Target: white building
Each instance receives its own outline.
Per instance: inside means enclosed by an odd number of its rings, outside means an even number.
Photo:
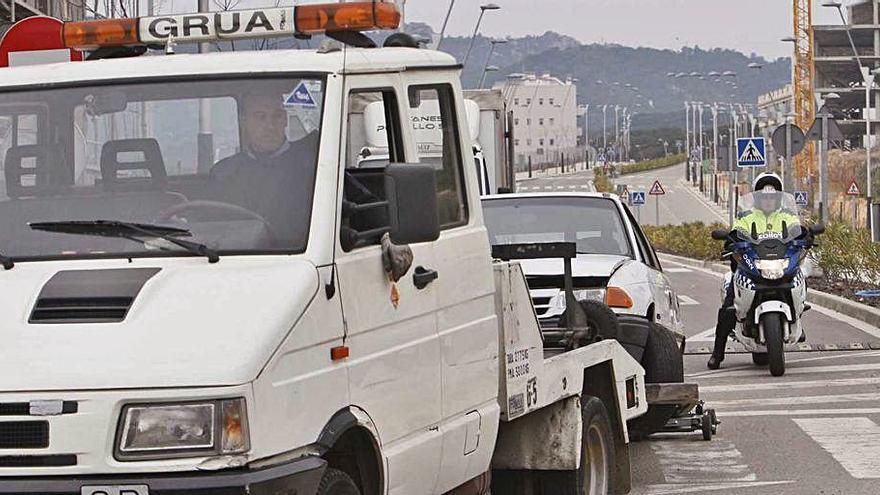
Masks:
[[[577,102],[577,87],[571,79],[563,80],[549,75],[511,74],[506,81],[496,84],[496,89],[503,90],[508,107],[513,111],[515,164],[520,169],[526,168],[530,157],[534,166],[549,163],[559,163],[564,155],[568,164],[581,154],[578,149]]]

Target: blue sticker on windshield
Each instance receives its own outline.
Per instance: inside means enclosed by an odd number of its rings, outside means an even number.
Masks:
[[[291,106],[312,107],[317,107],[314,97],[305,82],[301,82],[291,94],[285,96],[284,102],[284,106],[291,107]]]

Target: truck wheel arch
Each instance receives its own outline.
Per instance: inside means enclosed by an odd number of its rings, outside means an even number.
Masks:
[[[631,489],[631,477],[628,434],[621,425],[625,424],[618,406],[616,387],[608,388],[601,384],[615,383],[613,371],[611,362],[603,362],[584,370],[584,378],[582,395],[595,397],[601,400],[606,407],[613,430],[613,437],[615,449],[614,467],[612,471],[613,485],[616,493],[628,493]]]
[[[316,442],[322,457],[327,461],[329,467],[344,471],[357,483],[362,495],[379,495],[384,492],[385,481],[380,443],[374,424],[365,411],[355,407],[350,407],[338,411],[327,423]]]

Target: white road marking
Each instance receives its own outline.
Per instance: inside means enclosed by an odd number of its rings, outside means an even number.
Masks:
[[[564,190],[567,188],[564,186],[558,186],[557,185],[556,190]]]
[[[549,186],[545,186],[544,189],[548,191],[553,190],[553,187]]]
[[[681,267],[678,267],[674,268],[668,268],[664,269],[664,272],[669,273],[692,273],[693,269]]]
[[[875,479],[880,478],[880,427],[868,418],[861,417],[857,418],[834,418],[794,419],[796,424],[825,450],[833,456],[836,461],[856,479]]]
[[[805,396],[762,398],[739,399],[725,400],[715,400],[711,402],[712,407],[721,410],[728,408],[753,407],[780,406],[793,406],[811,404],[839,404],[855,402],[865,402],[876,401],[880,399],[880,395],[875,392],[869,393],[833,395]]]
[[[880,385],[880,377],[866,377],[862,378],[800,381],[780,383],[751,383],[731,385],[700,386],[699,390],[702,395],[755,391],[787,390],[821,388],[843,387],[873,385]],[[880,395],[875,394],[875,398],[880,398]]]
[[[687,337],[687,342],[713,342],[715,334],[715,328],[714,326],[691,337]]]
[[[665,480],[669,483],[745,482],[757,481],[757,476],[748,465],[743,462],[743,456],[733,443],[725,440],[719,439],[709,443],[689,439],[682,441],[657,441],[652,443],[651,447],[663,469]]]
[[[857,364],[825,366],[794,368],[790,368],[786,370],[786,376],[792,375],[809,374],[822,374],[842,372],[851,372],[874,371],[880,370],[880,363],[869,363],[867,364]],[[713,375],[705,375],[704,378],[723,378],[753,376],[765,376],[769,374],[766,369],[734,369],[724,373],[720,373]]]
[[[689,296],[681,295],[679,297],[678,295],[679,303],[682,306],[696,306],[702,304]]]
[[[772,486],[795,483],[793,481],[774,481],[770,482],[755,482],[721,483],[692,484],[688,483],[676,484],[677,483],[648,485],[646,488],[645,495],[668,495],[686,493],[702,493],[710,491],[731,490],[736,490],[736,493],[745,493],[744,490],[748,488],[755,488]]]
[[[800,417],[805,416],[862,415],[869,415],[880,414],[880,408],[842,408],[838,409],[806,409],[800,410],[796,409],[792,410],[765,410],[725,411],[722,418],[741,417],[783,416],[796,416]]]
[[[796,363],[800,363],[840,359],[849,359],[865,357],[875,357],[880,356],[880,351],[871,351],[867,352],[842,352],[838,354],[817,356],[797,359],[786,359],[789,366]],[[726,369],[706,371],[690,374],[685,374],[686,378],[699,378],[728,373],[732,371],[756,369],[753,365],[742,365]]]

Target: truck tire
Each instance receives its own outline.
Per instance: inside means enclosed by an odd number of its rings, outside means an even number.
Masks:
[[[358,487],[349,475],[342,471],[332,468],[327,468],[324,473],[315,495],[361,495]]]
[[[607,409],[600,399],[590,396],[581,396],[582,427],[581,466],[577,471],[510,471],[494,472],[492,478],[492,493],[506,495],[609,495],[614,493],[613,480],[613,465],[615,457],[615,448],[612,428]]]
[[[785,372],[785,360],[781,316],[778,314],[773,313],[762,316],[761,321],[763,327],[768,353],[767,352],[771,375],[775,377],[783,376]]]
[[[643,358],[641,363],[646,373],[645,380],[646,384],[655,383],[680,383],[684,382],[683,361],[683,356],[680,348],[672,332],[660,325],[652,322]],[[679,407],[674,405],[650,405],[646,414],[628,422],[628,426],[632,438],[637,440],[648,436],[661,430],[671,418],[677,414]]]
[[[596,397],[582,396],[581,401],[583,430],[582,441],[581,466],[578,472],[578,495],[605,495],[614,493],[613,482],[614,444],[612,427],[608,412],[602,401]]]

